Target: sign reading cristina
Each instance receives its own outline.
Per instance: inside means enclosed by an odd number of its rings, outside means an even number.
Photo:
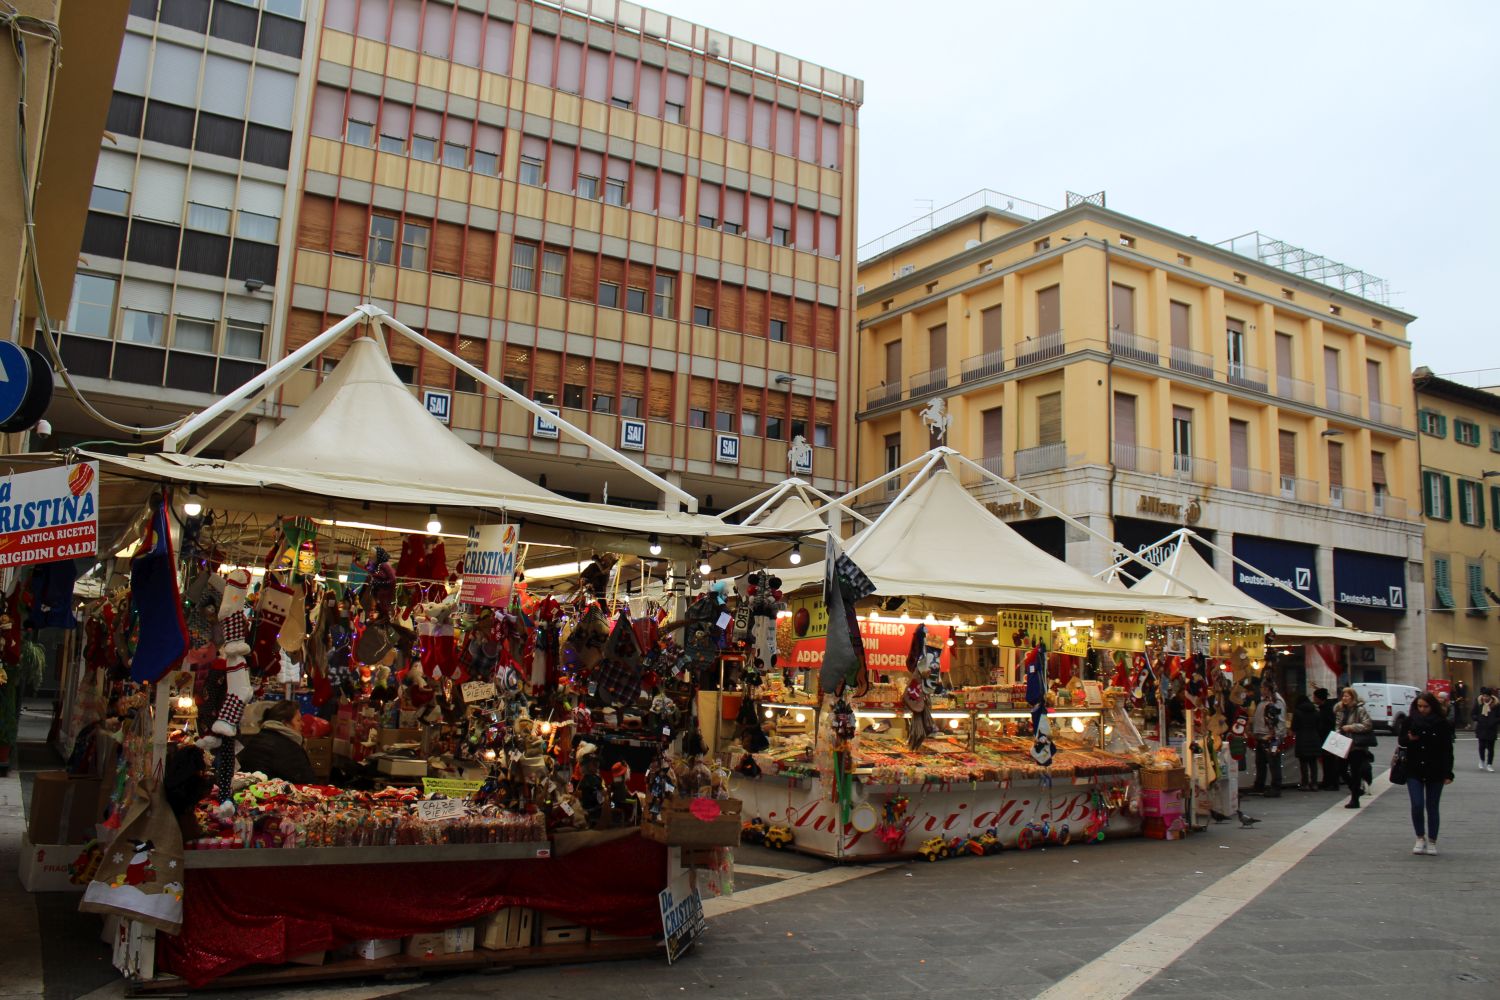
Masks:
[[[0,568],[89,557],[97,555],[98,463],[87,462],[9,476],[0,481]]]

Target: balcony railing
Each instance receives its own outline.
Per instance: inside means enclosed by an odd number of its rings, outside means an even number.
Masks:
[[[1001,374],[1004,370],[1004,357],[1002,351],[997,350],[965,359],[961,363],[960,382],[969,382]]]
[[[872,408],[901,400],[902,396],[902,386],[898,383],[894,385],[880,385],[867,390],[866,403],[866,408]]]
[[[1180,480],[1212,485],[1217,482],[1217,462],[1197,456],[1178,453],[1172,453],[1171,475]]]
[[[1226,370],[1226,381],[1232,385],[1264,393],[1268,390],[1267,373],[1265,369],[1241,363],[1239,364],[1231,363]]]
[[[1018,345],[1015,367],[1021,367],[1039,363],[1062,356],[1064,352],[1064,334],[1060,330],[1040,335],[1035,338],[1029,338]]]
[[[1281,499],[1306,503],[1320,503],[1322,493],[1320,485],[1317,481],[1282,475],[1278,479],[1278,488],[1277,493]]]
[[[1352,512],[1367,512],[1367,495],[1364,491],[1344,486],[1330,485],[1328,489],[1328,506]]]
[[[987,471],[1001,477],[1005,477],[1005,459],[1003,455],[994,455],[975,460],[975,464]],[[963,485],[970,486],[993,484],[993,481],[981,475],[976,471],[966,467],[962,479]]]
[[[1369,420],[1386,426],[1401,427],[1403,412],[1401,407],[1374,400],[1369,400]]]
[[[1371,495],[1371,513],[1378,516],[1404,520],[1408,517],[1408,504],[1404,498],[1394,497],[1383,491],[1373,491]]]
[[[916,398],[940,392],[948,387],[948,370],[946,366],[938,367],[913,375],[909,380],[909,397]]]
[[[1314,393],[1314,387],[1312,383],[1294,378],[1288,375],[1278,374],[1277,381],[1277,396],[1287,400],[1308,404],[1313,403]]]
[[[1239,491],[1250,492],[1262,494],[1270,494],[1272,489],[1272,477],[1270,473],[1264,470],[1247,467],[1239,467],[1231,466],[1230,473],[1230,488]]]
[[[1357,416],[1361,415],[1362,410],[1360,397],[1354,394],[1330,387],[1326,388],[1326,404],[1328,408],[1348,415]]]
[[[1117,441],[1112,444],[1112,455],[1115,466],[1120,470],[1153,475],[1160,474],[1160,455],[1159,450]]]
[[[1015,451],[1015,469],[1018,477],[1065,468],[1067,463],[1067,451],[1065,442],[1056,442],[1026,449]]]
[[[1182,347],[1172,346],[1170,356],[1170,366],[1173,370],[1211,380],[1214,376],[1212,355]]]
[[[1110,347],[1117,357],[1153,365],[1160,365],[1160,354],[1157,342],[1117,329],[1110,332]]]

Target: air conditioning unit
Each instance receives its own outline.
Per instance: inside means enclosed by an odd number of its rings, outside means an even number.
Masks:
[[[896,276],[901,277],[914,273],[916,269],[915,264],[908,264],[902,266],[899,270]]]

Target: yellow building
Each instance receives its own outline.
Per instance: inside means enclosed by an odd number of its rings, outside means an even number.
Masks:
[[[1492,646],[1500,657],[1500,544],[1500,404],[1500,395],[1434,375],[1427,368],[1417,368],[1414,379],[1421,468],[1422,509],[1425,520],[1425,543],[1429,587],[1428,666],[1429,676],[1467,683],[1472,697],[1480,686],[1500,686],[1500,668],[1489,660]]]
[[[1408,679],[1426,672],[1421,655],[1421,530],[1416,511],[1418,461],[1405,326],[1414,318],[1380,303],[1380,280],[1254,234],[1227,247],[1208,244],[1082,201],[1058,213],[984,192],[862,248],[859,275],[860,478],[868,481],[934,443],[918,412],[933,398],[943,399],[953,418],[948,443],[1127,547],[1140,551],[1184,523],[1306,596],[1363,626],[1397,633],[1399,649],[1304,664],[1299,650],[1279,664],[1292,680],[1333,681],[1327,666],[1355,679]],[[974,484],[996,513],[1045,549],[1091,572],[1108,564],[1109,546],[993,486]],[[1215,564],[1249,594],[1292,613],[1317,617],[1305,603],[1217,555]],[[1366,299],[1309,279],[1313,267],[1370,296]]]

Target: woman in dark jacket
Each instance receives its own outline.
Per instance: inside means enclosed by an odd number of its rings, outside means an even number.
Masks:
[[[303,743],[299,711],[294,703],[282,700],[265,710],[260,731],[241,740],[242,746],[238,756],[238,769],[245,772],[259,771],[274,779],[282,779],[295,784],[311,784],[317,780]]]
[[[1491,688],[1482,687],[1474,707],[1473,716],[1473,726],[1479,749],[1479,766],[1481,770],[1494,771],[1494,751],[1497,737],[1500,733],[1500,700]]]
[[[1436,856],[1439,827],[1439,804],[1443,787],[1454,779],[1454,732],[1437,697],[1425,691],[1417,696],[1398,733],[1398,744],[1406,750],[1407,786],[1410,798],[1412,821],[1417,838],[1412,854]]]
[[[1316,791],[1318,786],[1318,762],[1321,756],[1321,748],[1324,736],[1318,708],[1311,700],[1304,696],[1299,696],[1293,711],[1290,727],[1294,738],[1294,751],[1300,767],[1300,782],[1298,786],[1302,791]]]

